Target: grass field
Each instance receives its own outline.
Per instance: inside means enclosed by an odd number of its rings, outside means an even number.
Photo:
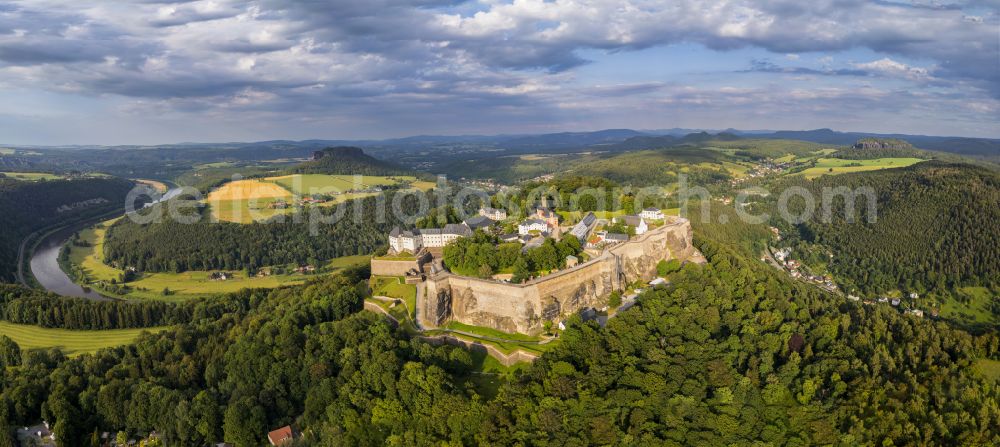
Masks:
[[[405,284],[402,277],[377,277],[372,277],[371,289],[374,295],[384,296],[401,299],[405,302],[411,314],[410,317],[415,318],[413,314],[416,309],[416,286],[412,284]]]
[[[269,177],[264,180],[278,184],[295,194],[303,195],[320,194],[332,194],[378,186],[386,186],[395,184],[402,180],[416,180],[412,177],[355,176],[349,175],[300,174],[275,177]]]
[[[8,336],[16,342],[22,350],[54,348],[58,348],[69,356],[73,356],[85,353],[92,353],[102,348],[119,346],[131,343],[144,331],[153,332],[162,331],[163,327],[136,329],[98,330],[73,330],[49,328],[45,328],[29,325],[23,325],[0,321],[0,334]]]
[[[3,175],[9,178],[13,178],[26,181],[49,180],[55,180],[65,178],[62,176],[49,173],[27,172],[2,172]]]
[[[15,150],[10,148],[0,148],[0,155],[13,155],[15,152]]]
[[[830,158],[820,158],[816,160],[816,166],[797,173],[803,175],[808,179],[812,179],[824,175],[833,175],[854,172],[870,171],[884,169],[906,167],[924,161],[923,159],[913,158],[886,158],[867,160],[853,160]]]
[[[980,359],[975,362],[974,368],[981,376],[995,383],[1000,383],[1000,361],[988,359]]]
[[[542,340],[538,337],[517,333],[509,333],[490,328],[470,325],[461,323],[456,321],[450,321],[445,326],[445,328],[469,333],[475,335],[485,337],[497,338],[514,341],[536,342]]]
[[[274,274],[263,277],[246,277],[245,271],[230,271],[235,277],[224,281],[209,279],[211,271],[189,271],[180,273],[144,273],[140,279],[128,283],[134,290],[121,298],[150,299],[173,301],[180,301],[196,297],[232,292],[247,288],[273,288],[281,286],[301,283],[315,276],[296,273]],[[71,247],[70,262],[75,265],[81,266],[86,273],[87,282],[93,287],[108,295],[117,296],[99,288],[96,282],[103,281],[117,280],[123,272],[104,263],[103,254],[104,234],[112,221],[104,222],[100,226],[80,231],[81,239],[90,243],[90,247]],[[334,271],[348,266],[366,263],[370,258],[366,255],[337,258],[328,262],[324,269]],[[167,287],[172,293],[165,296],[161,292]]]
[[[943,300],[940,310],[941,317],[966,325],[973,326],[989,325],[998,323],[997,319],[990,309],[991,301],[996,295],[985,287],[960,287],[955,292],[962,297],[962,302],[955,298]]]

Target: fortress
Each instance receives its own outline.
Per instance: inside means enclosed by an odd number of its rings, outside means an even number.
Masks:
[[[418,285],[417,316],[422,327],[431,328],[453,321],[511,332],[534,334],[541,332],[545,321],[558,321],[564,317],[588,307],[600,308],[606,305],[606,299],[611,292],[623,290],[635,281],[648,281],[655,277],[657,264],[662,260],[678,259],[684,261],[703,263],[705,259],[692,244],[692,230],[689,220],[681,218],[668,218],[665,224],[631,240],[614,246],[587,262],[520,284],[461,276],[438,268],[423,282]],[[373,264],[373,274],[382,274],[375,269],[383,267]]]

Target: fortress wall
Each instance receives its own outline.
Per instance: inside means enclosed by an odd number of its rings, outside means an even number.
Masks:
[[[407,272],[413,269],[418,269],[418,263],[415,261],[391,260],[381,260],[372,258],[371,262],[371,274],[378,276],[405,276]]]
[[[519,285],[453,275],[448,278],[448,285],[451,290],[451,312],[454,319],[464,323],[493,328],[508,332],[531,332],[533,327],[540,324],[541,307],[537,288],[532,285]]]
[[[420,314],[422,324],[429,327],[439,326],[451,319],[468,324],[493,328],[504,331],[532,334],[540,333],[544,320],[554,320],[587,307],[603,308],[608,294],[638,280],[647,281],[655,277],[657,263],[664,259],[699,260],[703,259],[691,243],[692,233],[689,221],[678,219],[648,232],[634,240],[615,246],[596,258],[581,265],[545,276],[521,285],[461,276],[443,272],[428,280]]]

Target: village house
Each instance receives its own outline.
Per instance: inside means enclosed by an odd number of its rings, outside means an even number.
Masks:
[[[295,436],[295,433],[291,426],[284,426],[268,433],[267,437],[269,442],[272,446],[278,446],[293,440]]]
[[[479,215],[493,220],[494,221],[501,221],[507,219],[507,214],[506,210],[488,207],[479,209]]]
[[[784,248],[774,252],[774,257],[780,262],[784,262],[786,259],[791,253],[791,248]]]
[[[665,217],[663,213],[660,209],[651,207],[649,208],[645,208],[640,214],[642,218],[653,220],[663,220]]]
[[[532,217],[544,221],[549,226],[553,228],[558,227],[558,214],[552,210],[548,208],[542,207],[537,207]]]
[[[425,247],[431,248],[442,247],[455,240],[461,237],[467,237],[472,235],[472,229],[464,223],[460,224],[447,224],[444,228],[438,229],[422,229],[401,231],[399,227],[395,227],[389,234],[389,245],[395,253],[405,252],[415,253]]]

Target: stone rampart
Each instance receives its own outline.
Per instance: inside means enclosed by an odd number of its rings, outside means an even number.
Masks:
[[[702,262],[703,258],[692,245],[692,232],[690,224],[686,219],[677,218],[632,240],[613,247],[588,262],[521,284],[515,284],[455,275],[445,271],[426,280],[426,292],[418,305],[421,324],[427,327],[441,326],[449,320],[511,332],[534,334],[541,332],[544,320],[553,321],[587,307],[603,307],[607,296],[614,290],[621,291],[634,281],[650,281],[655,275],[657,263],[662,260],[676,259]]]

